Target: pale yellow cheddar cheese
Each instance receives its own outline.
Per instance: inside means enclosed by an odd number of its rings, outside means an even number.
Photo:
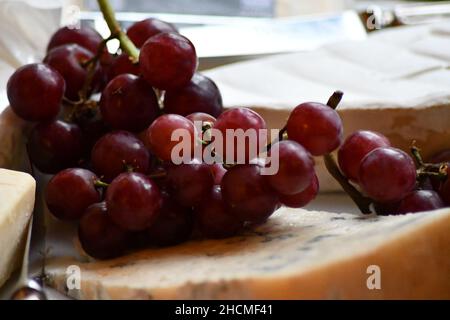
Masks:
[[[55,288],[76,298],[85,299],[371,299],[450,298],[450,209],[399,216],[382,217],[287,209],[280,209],[267,223],[241,236],[223,240],[194,241],[170,248],[150,249],[113,260],[100,262],[80,262],[73,258],[56,258],[50,261],[46,270]],[[67,267],[74,265],[81,269],[81,289],[67,290]],[[373,270],[379,267],[379,273],[374,274]],[[370,276],[380,276],[374,281]]]
[[[2,169],[0,169],[0,287],[2,286],[22,260],[27,228],[34,206],[36,182],[30,175],[25,173]]]

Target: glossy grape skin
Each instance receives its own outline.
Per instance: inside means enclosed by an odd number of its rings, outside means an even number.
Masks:
[[[153,90],[143,79],[131,74],[124,74],[118,76],[111,81],[102,92],[100,103],[100,108],[102,116],[105,122],[109,124],[111,128],[118,130],[125,130],[133,132],[138,132],[143,130],[149,126],[156,118],[160,112],[157,98]]]
[[[371,151],[379,147],[391,147],[390,141],[386,137],[379,133],[371,131],[362,130],[355,132],[346,138],[346,139],[338,152],[338,158],[339,166],[345,176],[354,182],[358,182],[358,175],[359,167],[363,158]]]
[[[95,188],[95,183],[98,179],[96,175],[88,170],[76,168],[71,168],[62,171],[52,177],[47,186],[45,199],[49,211],[56,217],[61,220],[77,220],[81,218],[87,208],[93,204],[101,201],[101,193]]]
[[[359,171],[358,180],[363,191],[372,199],[379,202],[393,202],[401,200],[407,194],[414,189],[416,182],[416,170],[415,165],[411,157],[403,151],[395,148],[378,148],[372,151],[362,160]]]
[[[266,141],[260,141],[259,136],[259,130],[267,129],[264,119],[254,111],[247,108],[233,108],[235,109],[230,109],[221,114],[217,119],[214,125],[214,129],[219,130],[223,136],[223,149],[221,153],[219,149],[215,151],[222,155],[225,163],[233,163],[241,158],[247,163],[258,156],[258,152]],[[232,140],[228,141],[226,138],[226,129],[238,130],[236,129],[241,129],[245,132],[250,129],[255,130],[256,134],[256,154],[252,153],[250,146],[254,146],[254,142],[250,143],[246,138],[244,144],[238,144],[238,140],[236,137]],[[227,149],[231,147],[230,144],[234,145],[234,154],[228,154]],[[230,162],[227,160],[235,160]]]
[[[123,53],[118,56],[114,58],[110,65],[106,68],[107,78],[108,83],[113,79],[118,76],[124,74],[132,74],[137,76],[141,74],[140,73],[139,65],[132,62],[127,54]]]
[[[178,114],[185,116],[197,112],[201,112],[209,114],[217,118],[223,111],[222,96],[216,84],[209,78],[201,74],[196,73],[187,85],[180,88],[166,91],[164,99],[164,112]]]
[[[99,33],[94,29],[89,27],[77,28],[62,27],[53,34],[48,45],[47,51],[59,46],[69,44],[77,44],[82,47],[88,50],[94,54],[97,53],[98,47],[101,43],[103,39]]]
[[[141,71],[143,76],[150,85],[159,89],[165,90],[182,87],[188,84],[194,74],[197,67],[197,57],[195,49],[193,45],[187,38],[175,33],[161,33],[147,40],[141,49],[139,61]]]
[[[197,122],[202,122],[202,126],[203,125],[206,123],[208,123],[212,125],[216,122],[216,118],[209,114],[202,112],[196,112],[186,116],[187,119],[194,123]]]
[[[127,30],[127,35],[137,48],[141,48],[146,41],[150,38],[160,33],[167,32],[178,32],[175,26],[169,23],[153,18],[149,18],[144,20],[137,22],[130,26]]]
[[[315,199],[319,191],[319,182],[317,176],[314,174],[312,181],[308,187],[303,191],[296,194],[290,195],[280,195],[280,202],[284,205],[291,208],[300,208],[304,207],[308,204]]]
[[[7,94],[12,110],[21,118],[25,120],[39,122],[52,120],[58,115],[64,94],[65,88],[65,82],[62,76],[54,69],[44,64],[37,63],[23,66],[17,69],[9,79],[7,85]]]
[[[83,249],[88,255],[96,259],[109,259],[121,256],[127,248],[127,244],[129,240],[129,233],[125,231],[113,223],[108,215],[109,214],[105,202],[94,204],[87,208],[80,222],[78,229],[78,236]]]
[[[236,235],[243,227],[243,222],[234,215],[229,209],[225,200],[223,199],[220,186],[214,186],[210,193],[199,206],[195,210],[195,216],[200,230],[203,235],[208,238],[218,239],[230,237]]]
[[[42,123],[35,126],[30,135],[27,146],[27,151],[32,162],[41,172],[50,174],[55,173],[63,169],[75,166],[81,158],[84,150],[83,143],[83,136],[80,128],[75,124],[65,122],[60,120],[50,122]]]
[[[228,170],[221,182],[221,187],[224,200],[229,206],[232,213],[241,221],[256,222],[266,219],[276,210],[278,203],[278,197],[275,192],[271,189],[264,176],[261,175],[261,168],[256,165],[236,165]]]
[[[340,117],[337,112],[328,106],[318,103],[309,102],[301,104],[292,111],[287,123],[287,131],[289,139],[296,141],[306,148],[313,156],[321,156],[330,153],[336,149],[341,145],[343,138],[343,125]]]
[[[178,129],[184,129],[189,135],[191,148],[190,148],[192,155],[195,145],[195,133],[196,131],[193,123],[184,117],[179,115],[170,114],[166,114],[157,118],[150,126],[147,131],[147,137],[151,152],[163,161],[171,161],[171,157],[172,149],[182,141],[171,141],[172,133]],[[188,143],[184,139],[182,143]],[[186,156],[183,153],[182,156]]]
[[[169,189],[169,191],[173,198],[183,206],[188,207],[196,206],[202,202],[209,193],[214,184],[214,177],[209,166],[204,163],[199,163],[195,161],[188,164],[174,165],[169,166],[167,170],[167,182]]]
[[[106,134],[98,140],[93,148],[91,158],[92,164],[95,172],[107,182],[111,181],[120,174],[127,171],[127,166],[131,167],[135,172],[146,173],[148,172],[150,163],[150,154],[142,142],[134,135],[126,131],[117,131]]]
[[[227,170],[227,169],[224,168],[222,164],[212,164],[211,166],[210,164],[210,169],[213,175],[214,179],[214,185],[220,185],[225,174],[226,174]]]
[[[308,151],[299,144],[294,141],[285,140],[277,143],[273,145],[269,153],[269,156],[278,156],[279,162],[279,167],[277,172],[273,175],[266,175],[267,179],[272,188],[282,195],[294,195],[301,192],[311,185],[314,175],[314,163],[311,156]]]
[[[120,227],[129,231],[140,231],[148,228],[157,220],[163,201],[161,193],[155,182],[143,174],[134,172],[127,172],[119,175],[108,187],[105,198],[108,209],[108,213],[112,220]]]
[[[79,101],[79,93],[82,89],[87,79],[88,75],[87,67],[83,66],[83,64],[93,58],[94,54],[88,50],[76,44],[72,44],[70,45],[63,45],[50,50],[44,60],[44,62],[60,73],[64,79],[66,84],[65,96],[72,101]],[[93,92],[99,89],[101,82],[101,77],[100,68],[96,65],[96,72],[91,86],[87,93],[89,95]]]
[[[169,246],[178,244],[188,240],[191,235],[193,230],[194,222],[192,211],[190,209],[180,206],[177,202],[167,196],[164,201],[158,217],[152,226],[144,232],[146,233],[149,243],[159,246]]]
[[[397,212],[400,214],[414,213],[417,212],[428,211],[443,208],[444,204],[438,193],[434,191],[426,190],[417,190],[410,193],[404,197],[401,201]]]

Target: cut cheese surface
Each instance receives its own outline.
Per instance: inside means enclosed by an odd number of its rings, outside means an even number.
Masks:
[[[357,130],[374,130],[386,135],[396,147],[408,151],[413,141],[420,147],[425,158],[429,157],[440,151],[450,148],[450,32],[450,21],[435,25],[396,28],[372,33],[367,40],[334,43],[312,52],[303,52],[276,56],[225,66],[206,72],[218,85],[221,90],[226,107],[251,107],[264,117],[270,128],[282,128],[294,107],[303,102],[314,101],[325,103],[334,90],[343,90],[344,98],[338,109],[344,123],[345,136]],[[329,176],[319,159],[317,169],[322,191],[333,191],[341,189]]]
[[[25,173],[0,169],[0,288],[11,274],[21,260],[22,256],[27,227],[33,210],[35,198],[35,180],[29,175]]]
[[[241,236],[223,240],[195,241],[169,248],[149,249],[114,260],[95,262],[82,262],[72,258],[57,258],[50,261],[46,270],[56,288],[77,298],[88,299],[305,299],[427,298],[450,298],[450,209],[399,216],[382,217],[300,210],[280,209],[267,223]],[[81,269],[81,290],[66,290],[66,267],[77,264]],[[367,284],[370,272],[374,266],[380,270],[381,288],[370,290]]]

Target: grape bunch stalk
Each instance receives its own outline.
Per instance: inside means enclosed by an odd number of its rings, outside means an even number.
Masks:
[[[188,160],[180,164],[173,162],[172,153],[178,143],[170,138],[177,129],[187,131],[192,146],[200,144],[206,150],[214,143],[204,138],[212,128],[223,133],[229,130],[253,130],[258,132],[267,129],[265,121],[259,114],[249,108],[235,108],[224,111],[220,90],[212,80],[197,72],[198,61],[194,45],[171,24],[152,18],[135,23],[126,31],[121,29],[107,0],[97,0],[112,35],[104,40],[93,28],[85,27],[79,29],[61,28],[50,38],[47,54],[43,62],[26,65],[15,71],[8,81],[7,92],[12,111],[34,125],[26,143],[29,157],[34,167],[43,173],[54,174],[47,186],[45,198],[49,210],[57,219],[78,222],[79,240],[86,254],[98,259],[107,259],[120,256],[136,248],[173,245],[198,237],[217,239],[230,237],[265,221],[281,206],[300,208],[311,202],[319,192],[319,182],[314,169],[314,157],[323,156],[329,170],[366,214],[374,204],[379,212],[400,213],[440,207],[450,202],[449,183],[445,165],[424,163],[416,151],[417,167],[407,154],[391,147],[389,141],[379,133],[357,132],[344,142],[342,121],[335,109],[342,97],[341,91],[333,94],[327,104],[308,102],[294,108],[279,136],[264,148],[268,156],[275,154],[279,157],[279,169],[274,175],[264,175],[263,171],[269,164],[263,154],[252,154],[250,140],[243,143],[243,163],[208,163],[194,156],[193,150],[183,150]],[[223,159],[236,159],[235,150],[225,147],[237,142],[233,139],[224,141],[225,148],[209,150]],[[113,39],[119,39],[120,49],[114,54],[107,52],[107,42]],[[339,148],[339,169],[331,154]],[[437,191],[421,188],[428,184]],[[200,133],[194,122],[202,123]],[[258,150],[263,141],[257,139]],[[361,186],[359,191],[354,182]]]

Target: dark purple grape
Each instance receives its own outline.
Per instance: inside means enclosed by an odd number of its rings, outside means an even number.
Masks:
[[[83,249],[90,256],[97,259],[109,259],[119,257],[125,252],[129,238],[129,234],[113,223],[109,217],[107,208],[105,202],[93,204],[86,210],[84,215],[80,222],[78,230],[79,239]]]
[[[200,230],[203,235],[209,238],[217,239],[230,237],[236,235],[243,227],[243,222],[233,214],[232,214],[222,196],[221,190],[220,186],[214,186],[211,190],[209,194],[195,210],[195,216]]]
[[[148,230],[144,231],[147,235],[149,242],[154,245],[163,246],[175,245],[183,242],[189,239],[190,235],[192,234],[194,223],[192,212],[191,210],[181,206],[175,200],[165,197],[164,201],[158,217],[152,226]]]
[[[31,64],[23,66],[16,70],[7,83],[7,94],[12,110],[21,118],[28,121],[35,121],[39,122],[52,120],[58,115],[65,90],[65,83],[63,77],[55,70],[47,65],[38,63],[39,64]]]
[[[82,65],[93,58],[94,54],[88,50],[76,44],[72,44],[70,45],[65,45],[54,48],[48,53],[44,60],[44,62],[60,73],[64,79],[66,84],[65,96],[72,101],[78,101],[80,97],[79,94],[88,78],[88,72],[87,67]],[[87,93],[89,95],[99,89],[102,81],[100,68],[97,66],[93,81]]]
[[[301,192],[311,185],[312,180],[314,176],[314,163],[310,154],[299,144],[294,141],[282,141],[273,145],[269,153],[269,157],[278,157],[279,161],[279,167],[277,172],[273,175],[267,175],[267,179],[274,190],[283,195],[294,195]]]
[[[225,162],[230,164],[238,162],[241,163],[247,163],[258,156],[258,152],[262,148],[266,141],[260,141],[259,129],[260,130],[266,129],[266,124],[263,118],[257,113],[247,108],[234,108],[226,111],[218,117],[214,125],[214,129],[219,130],[222,134],[224,140],[222,153],[219,149],[215,151],[223,156]],[[249,130],[253,131],[257,141],[250,141],[250,139],[245,139],[245,142],[240,142],[235,135],[232,139],[227,139],[227,130],[233,130],[235,133],[237,129],[241,129],[245,132]],[[226,150],[234,146],[234,154]]]
[[[236,217],[242,221],[253,222],[257,222],[268,218],[276,210],[278,203],[278,197],[268,184],[264,176],[261,175],[261,168],[256,165],[236,165],[228,170],[222,180],[221,187],[224,200],[229,206],[231,211]]]
[[[343,138],[343,127],[341,119],[338,113],[328,106],[318,103],[309,102],[301,104],[293,110],[288,120],[287,127],[287,131],[289,139],[296,141],[306,148],[313,156],[321,156],[325,154],[330,153],[336,149],[341,145]]]
[[[447,171],[447,179],[442,184],[439,190],[439,193],[445,204],[450,206],[450,167]]]
[[[391,145],[389,141],[386,137],[379,133],[371,131],[362,131],[357,131],[352,134],[345,140],[338,153],[338,160],[340,168],[345,176],[355,182],[358,182],[358,172],[362,159],[371,151],[379,147],[390,147]]]
[[[438,153],[434,155],[434,156],[430,158],[429,162],[435,164],[442,164],[446,163],[448,168],[447,173],[449,176],[450,174],[450,150],[445,150],[443,151]],[[429,180],[432,185],[433,189],[434,190],[439,192],[441,187],[445,181],[436,177],[430,177]],[[450,205],[450,200],[449,203]]]
[[[140,231],[149,228],[157,219],[161,209],[163,200],[158,187],[150,178],[140,173],[131,172],[133,173],[121,173],[109,186],[106,193],[106,201],[109,217],[120,227],[129,231]]]
[[[113,60],[106,70],[107,76],[107,82],[111,81],[111,80],[120,75],[125,74],[132,74],[137,76],[141,74],[140,73],[139,65],[132,62],[127,54],[123,53],[113,59]]]
[[[153,18],[149,18],[135,23],[128,28],[127,33],[128,36],[135,45],[139,48],[150,38],[160,33],[167,32],[178,32],[175,26],[169,23]]]
[[[182,206],[189,207],[197,206],[209,194],[214,184],[214,178],[209,165],[195,161],[188,164],[174,165],[169,166],[167,170],[167,182],[170,193],[176,201],[178,201]]]
[[[227,171],[223,166],[222,164],[212,164],[210,167],[210,169],[214,177],[214,185],[220,185],[224,176],[225,175]]]
[[[292,195],[280,195],[280,202],[284,205],[291,208],[301,208],[305,206],[315,199],[319,191],[319,182],[317,176],[314,174],[312,181],[306,189],[299,193]]]
[[[410,193],[405,197],[401,201],[398,208],[397,213],[402,214],[419,212],[424,211],[428,211],[443,208],[444,204],[438,193],[434,191],[426,190],[417,190]]]
[[[130,169],[136,172],[147,173],[149,169],[150,161],[150,154],[142,142],[134,135],[126,131],[115,131],[107,134],[97,141],[92,151],[91,159],[94,171],[106,181],[109,182],[111,181],[120,174]]]
[[[372,199],[378,202],[394,202],[400,200],[413,190],[416,184],[416,170],[415,165],[411,157],[400,149],[383,147],[375,149],[365,156],[361,163],[358,178],[360,185],[364,192]]]
[[[30,135],[27,147],[28,154],[33,164],[43,173],[55,173],[63,169],[76,166],[81,158],[84,150],[83,143],[83,137],[81,129],[75,124],[64,122],[60,120],[50,122],[42,123],[35,126]]]
[[[95,188],[95,183],[98,179],[96,175],[88,170],[76,168],[70,168],[62,171],[55,175],[48,183],[46,191],[46,203],[49,210],[56,218],[63,220],[76,220],[80,219],[90,205],[101,201],[101,193]]]
[[[164,109],[165,113],[172,113],[186,116],[193,113],[200,112],[212,115],[212,116],[217,117],[222,113],[223,109],[222,98],[219,90],[216,84],[209,78],[198,73],[195,73],[188,85],[180,88],[166,91],[164,98]]]
[[[176,33],[161,33],[147,40],[143,46],[140,52],[139,64],[143,76],[151,86],[165,90],[182,87],[188,84],[195,72],[197,67],[197,58],[195,49],[192,43],[186,38]]]
[[[157,98],[152,88],[142,79],[134,75],[128,74],[124,74],[118,76],[111,81],[103,91],[100,102],[100,108],[104,121],[110,125],[113,129],[120,130],[125,130],[133,132],[140,132],[149,126],[156,118],[160,112]]]
[[[47,52],[54,48],[62,45],[73,44],[77,44],[95,54],[97,51],[99,46],[103,40],[100,34],[94,29],[89,27],[77,28],[62,27],[57,31],[53,34],[48,45]]]
[[[147,131],[148,144],[152,153],[162,160],[167,161],[172,161],[172,152],[174,147],[181,143],[180,141],[172,141],[172,135],[176,129],[184,129],[189,136],[190,140],[190,146],[191,154],[193,154],[195,143],[195,129],[194,124],[183,116],[171,114],[166,114],[157,118],[150,126]],[[184,139],[182,143],[187,143]],[[181,156],[187,156],[182,153]],[[180,156],[177,153],[176,156]]]

